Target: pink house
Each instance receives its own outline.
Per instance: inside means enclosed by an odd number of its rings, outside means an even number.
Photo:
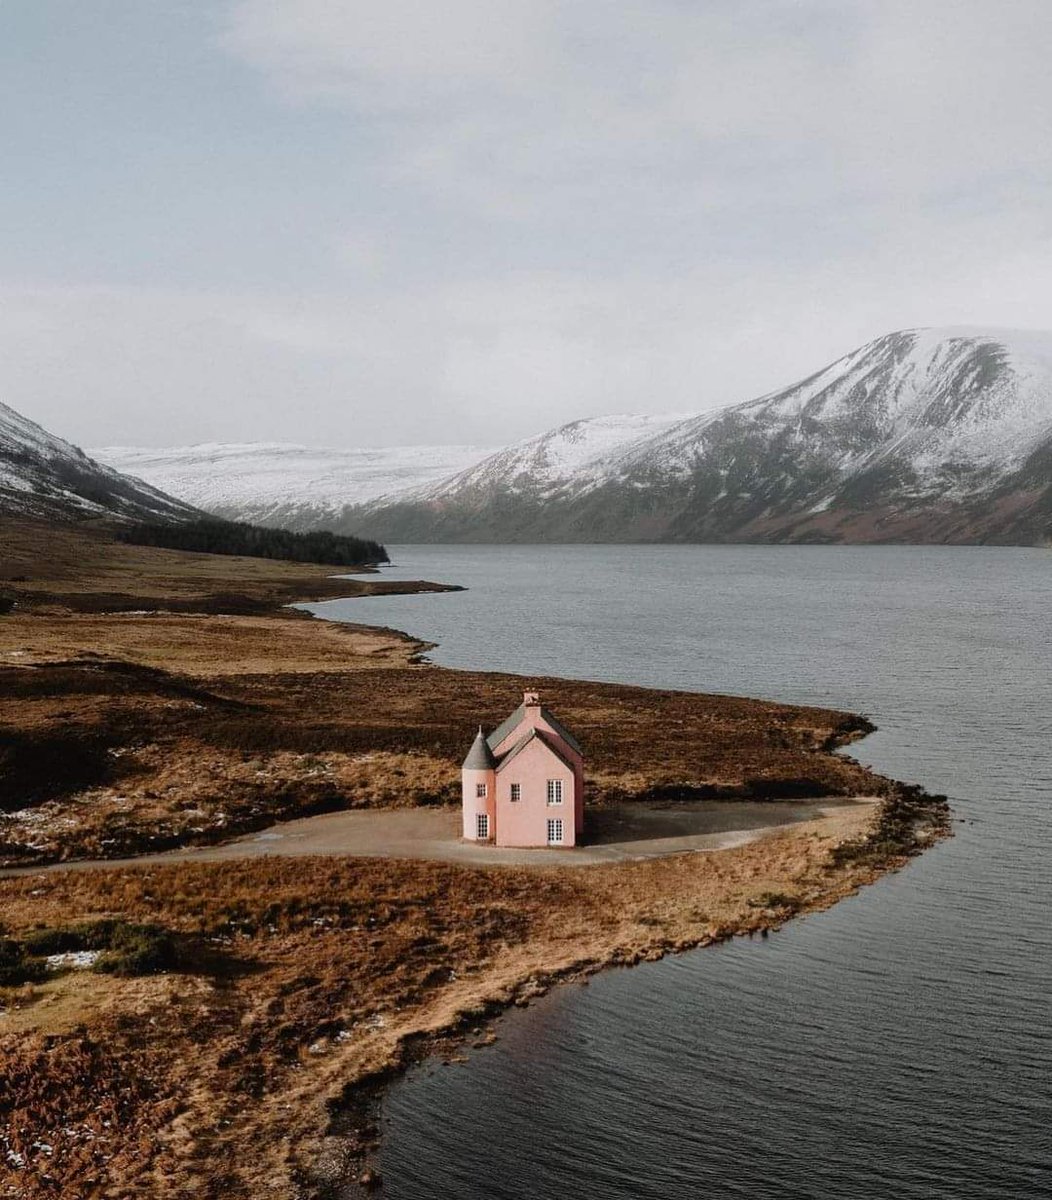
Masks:
[[[506,847],[574,846],[583,827],[583,754],[579,743],[541,703],[536,693],[525,692],[522,706],[486,738],[481,727],[462,767],[463,838],[487,842]]]

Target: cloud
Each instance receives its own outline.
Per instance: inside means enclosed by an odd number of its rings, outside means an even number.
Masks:
[[[269,0],[242,0],[230,11],[226,48],[261,70],[283,94],[304,104],[319,100],[389,122],[391,174],[438,198],[499,218],[553,217],[566,203],[616,205],[618,188],[646,215],[696,215],[846,202],[864,208],[941,197],[946,191],[1048,167],[1052,109],[1045,51],[1052,28],[1052,7],[1043,0],[928,0],[922,5],[895,0],[798,0],[746,0],[742,3],[622,0],[611,6],[552,0],[453,0],[439,5],[407,0],[303,0],[292,6]]]
[[[572,270],[524,271],[405,284],[380,293],[272,295],[133,287],[0,288],[0,343],[4,401],[81,444],[171,444],[200,441],[284,440],[343,446],[462,442],[499,445],[579,417],[614,412],[698,412],[784,386],[888,329],[933,324],[988,324],[1041,328],[1052,289],[1052,236],[1036,222],[1021,232],[986,214],[966,222],[961,244],[930,246],[923,224],[913,226],[855,256],[849,271],[837,260],[772,263],[759,278],[732,262],[712,263],[667,277],[588,278]]]
[[[560,9],[552,0],[486,0],[444,0],[443,4],[398,0],[380,4],[338,0],[301,0],[294,6],[275,0],[246,0],[232,6],[223,43],[253,65],[267,72],[289,97],[305,100],[346,99],[369,109],[414,112],[437,101],[454,102],[480,89],[507,95],[529,90],[535,65],[550,48],[549,30]]]
[[[136,233],[138,175],[106,177],[93,194],[89,177],[54,242],[75,250],[88,242],[127,284],[88,286],[56,258],[51,285],[0,283],[0,398],[88,443],[276,439],[342,444],[481,440],[497,444],[576,417],[616,411],[698,411],[782,385],[891,328],[948,323],[1047,326],[1052,264],[1052,79],[1044,61],[1052,27],[1048,0],[793,0],[626,0],[605,4],[571,0],[235,0],[218,11],[210,98],[223,165],[187,178],[172,168],[150,196],[185,220]],[[168,161],[170,109],[157,116],[142,91],[144,144],[127,131],[129,162]],[[117,185],[129,220],[98,221]],[[192,165],[201,131],[179,127]]]

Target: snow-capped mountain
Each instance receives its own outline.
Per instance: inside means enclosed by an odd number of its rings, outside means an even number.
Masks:
[[[192,507],[147,485],[96,462],[78,448],[0,403],[0,514],[50,518],[118,517],[141,519],[178,519],[199,515]]]
[[[567,485],[582,487],[602,482],[622,455],[640,442],[667,431],[684,420],[684,416],[650,416],[616,415],[577,420],[494,453],[450,478],[408,490],[397,496],[398,501],[438,501],[471,493],[483,493],[496,488],[513,493],[547,494]]]
[[[212,444],[164,449],[109,446],[89,451],[98,459],[218,516],[299,530],[339,527],[348,509],[445,478],[488,454],[485,449],[467,446],[420,446],[351,450],[323,449],[279,443]]]
[[[880,337],[783,391],[699,416],[618,416],[577,421],[493,453],[472,446],[412,447],[346,451],[277,444],[205,445],[160,451],[110,447],[92,454],[188,502],[219,515],[300,529],[325,527],[392,541],[875,541],[1048,543],[1052,537],[1052,334],[952,328],[908,330]]]
[[[880,337],[787,389],[745,403],[683,420],[605,418],[575,423],[503,451],[444,481],[363,506],[343,526],[390,541],[878,541],[1047,543],[1052,530],[1052,334],[962,328],[906,330]]]

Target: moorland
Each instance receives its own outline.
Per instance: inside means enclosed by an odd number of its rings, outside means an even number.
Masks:
[[[12,871],[0,883],[0,1196],[312,1197],[357,1179],[374,1185],[375,1104],[387,1079],[423,1053],[453,1061],[492,1040],[490,1019],[510,1004],[528,1004],[554,983],[740,935],[764,936],[798,914],[826,907],[900,865],[948,830],[945,801],[868,771],[840,749],[873,728],[858,715],[738,698],[439,668],[426,660],[427,646],[401,631],[319,621],[287,606],[291,601],[455,586],[456,581],[392,584],[373,572],[335,579],[326,566],[185,552],[119,543],[105,527],[6,520],[0,530],[0,592],[9,599],[0,621],[0,861]],[[596,814],[611,805],[860,798],[712,853],[685,853],[569,869],[563,855],[540,867],[339,855],[106,863],[147,853],[224,841],[273,824],[351,808],[433,810],[457,803],[464,742],[479,722],[497,724],[526,685],[538,688],[586,746],[588,803]],[[52,870],[75,859],[93,863],[89,870]]]

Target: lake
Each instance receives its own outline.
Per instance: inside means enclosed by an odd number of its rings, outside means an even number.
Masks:
[[[795,921],[766,941],[743,940],[596,977],[588,988],[568,986],[499,1022],[500,1041],[459,1067],[421,1065],[389,1092],[381,1166],[390,1200],[689,1198],[1020,1198],[1049,1193],[1052,1177],[1052,552],[1035,549],[911,547],[420,547],[393,547],[389,578],[425,578],[466,585],[468,592],[370,598],[308,606],[331,618],[393,626],[439,644],[432,660],[447,665],[740,694],[865,712],[880,728],[850,753],[888,774],[951,796],[956,837],[827,912]]]

